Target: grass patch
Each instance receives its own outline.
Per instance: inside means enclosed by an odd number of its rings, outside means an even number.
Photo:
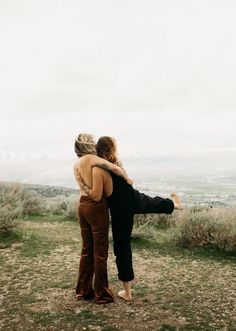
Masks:
[[[56,247],[56,243],[54,242],[47,241],[46,239],[39,235],[33,232],[28,231],[28,232],[24,234],[22,242],[23,242],[23,245],[22,245],[17,248],[20,252],[20,254],[24,257],[33,258],[38,256],[39,255],[49,255],[54,248]]]
[[[0,249],[3,249],[11,246],[13,243],[20,242],[22,238],[21,233],[18,229],[14,229],[14,230],[8,232],[2,233],[0,235]]]
[[[92,312],[88,310],[83,310],[78,313],[72,312],[63,312],[65,313],[59,312],[51,313],[47,312],[43,313],[40,312],[34,313],[32,315],[34,322],[38,329],[45,328],[53,329],[58,330],[93,330],[93,327],[102,327],[101,330],[109,330],[109,326],[106,326],[106,318],[101,312],[98,316]]]
[[[67,289],[72,288],[74,284],[72,282],[68,282],[68,280],[63,280],[61,281],[53,284],[50,286],[54,288]]]
[[[23,221],[38,222],[62,222],[66,221],[71,222],[78,222],[77,220],[73,219],[66,218],[64,215],[57,215],[49,214],[45,214],[43,215],[28,215],[24,217]]]
[[[177,330],[175,326],[168,324],[162,324],[160,328],[160,331],[176,331]]]
[[[38,300],[35,296],[31,295],[22,295],[20,299],[21,303],[24,304],[29,304],[37,302]]]
[[[138,284],[134,284],[133,287],[133,291],[135,295],[140,296],[147,295],[145,294],[149,291],[148,290],[147,286]]]
[[[101,331],[115,331],[120,330],[116,328],[111,326],[104,326],[106,327],[102,327]]]

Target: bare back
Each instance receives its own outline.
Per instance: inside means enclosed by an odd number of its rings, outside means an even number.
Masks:
[[[89,155],[82,156],[77,162],[75,166],[76,167],[77,167],[84,182],[88,187],[92,188],[93,186],[93,180],[92,171],[94,164],[95,159],[96,161],[96,156],[94,155]],[[105,170],[100,168],[96,168],[96,171],[98,175],[102,177],[103,191],[106,196],[108,196],[112,194],[113,188],[113,184],[111,176],[108,171]],[[83,190],[80,185],[81,191],[81,195],[89,195]]]
[[[88,187],[92,187],[92,173],[93,159],[93,155],[84,155],[86,156],[82,156],[76,163],[76,166],[79,170],[81,176],[84,182]]]

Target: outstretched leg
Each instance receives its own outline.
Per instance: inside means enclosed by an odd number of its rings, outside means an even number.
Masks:
[[[134,190],[135,202],[135,214],[146,214],[153,213],[162,214],[160,213],[170,214],[172,213],[175,207],[174,203],[172,199],[157,197],[159,196],[153,197],[151,197],[147,195],[136,190]]]
[[[175,193],[172,193],[171,196],[172,199],[164,198],[156,196],[157,197],[151,197],[145,194],[138,191],[139,190],[134,190],[135,204],[135,214],[150,214],[148,213],[162,214],[160,213],[170,214],[172,213],[174,209],[181,210],[183,209],[183,205],[181,200],[179,196]]]

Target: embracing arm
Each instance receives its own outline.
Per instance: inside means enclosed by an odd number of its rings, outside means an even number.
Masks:
[[[133,184],[133,180],[127,176],[127,175],[124,169],[119,166],[104,159],[97,156],[95,156],[95,158],[94,163],[92,167],[97,167],[101,168],[105,170],[112,171],[112,172],[126,180],[126,182],[130,184],[131,185]]]

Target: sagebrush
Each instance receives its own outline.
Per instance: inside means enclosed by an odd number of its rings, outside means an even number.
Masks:
[[[35,192],[25,188],[19,183],[14,183],[10,185],[0,185],[0,232],[6,232],[10,230],[16,226],[17,222],[16,222],[18,218],[28,215],[42,214],[44,209],[44,203],[42,198]]]
[[[10,187],[5,187],[1,186],[0,189],[0,233],[3,233],[9,231],[16,226],[16,221],[18,218],[22,213],[23,209],[22,210],[22,205],[18,197],[19,186],[17,185],[13,185]]]
[[[229,252],[236,253],[236,208],[206,208],[202,210],[186,210],[181,213],[181,219],[175,228],[174,239],[178,245],[186,247],[206,246],[210,246]]]

